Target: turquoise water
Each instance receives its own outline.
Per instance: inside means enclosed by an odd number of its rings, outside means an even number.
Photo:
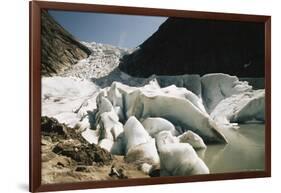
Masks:
[[[264,124],[244,124],[240,125],[240,129],[236,130],[224,130],[223,132],[227,138],[230,144],[224,145],[208,145],[207,150],[202,150],[198,152],[199,155],[204,161],[209,168],[211,173],[218,173],[246,171],[264,170],[265,149],[264,140],[265,132],[265,128]]]

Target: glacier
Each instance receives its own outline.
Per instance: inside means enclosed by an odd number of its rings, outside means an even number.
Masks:
[[[80,61],[70,69],[61,72],[56,76],[42,78],[42,91],[41,95],[42,107],[42,116],[54,117],[59,121],[77,130],[90,143],[96,144],[115,155],[123,155],[126,161],[139,164],[143,171],[147,173],[156,165],[160,165],[161,175],[183,175],[206,174],[210,172],[207,166],[198,155],[198,149],[207,149],[209,144],[229,142],[223,131],[229,129],[238,129],[240,123],[254,121],[265,122],[265,89],[256,90],[246,81],[240,81],[238,77],[220,73],[207,74],[203,76],[195,75],[161,76],[154,75],[148,78],[139,78],[133,77],[119,70],[118,66],[119,60],[123,55],[133,51],[104,44],[81,42],[93,51],[92,55]]]

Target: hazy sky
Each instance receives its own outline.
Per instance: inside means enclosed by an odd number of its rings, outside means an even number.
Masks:
[[[139,16],[112,14],[95,13],[79,12],[61,11],[57,11],[49,10],[49,12],[55,19],[58,22],[68,31],[78,39],[78,40],[90,42],[94,41],[100,43],[104,43],[126,48],[132,48],[137,46],[140,44],[156,31],[158,28],[167,18],[163,17]]]

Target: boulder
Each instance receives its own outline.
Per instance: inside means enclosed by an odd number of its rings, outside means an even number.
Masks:
[[[80,165],[92,165],[94,161],[95,162],[102,165],[111,163],[113,159],[112,155],[109,152],[102,148],[94,144],[81,143],[80,141],[76,140],[68,139],[70,140],[64,141],[59,143],[54,147],[53,152],[59,155],[62,155],[70,158],[77,162]]]
[[[41,132],[45,135],[56,135],[64,137],[66,137],[67,133],[67,126],[58,122],[55,118],[48,117],[46,116],[42,116],[41,119]]]

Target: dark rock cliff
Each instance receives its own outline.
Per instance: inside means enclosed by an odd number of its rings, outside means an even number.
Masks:
[[[47,11],[43,10],[41,17],[41,74],[44,76],[51,76],[69,67],[77,62],[77,61],[87,57],[92,53],[87,47],[83,45],[79,42],[69,33],[62,27],[49,15]]]
[[[151,37],[146,40],[136,51],[129,55],[124,56],[119,66],[121,70],[131,75],[142,77],[147,77],[153,74],[162,75],[197,74],[201,75],[209,73],[218,72],[234,75],[241,77],[264,77],[264,27],[262,23],[246,22],[235,22],[176,18],[168,18]]]

